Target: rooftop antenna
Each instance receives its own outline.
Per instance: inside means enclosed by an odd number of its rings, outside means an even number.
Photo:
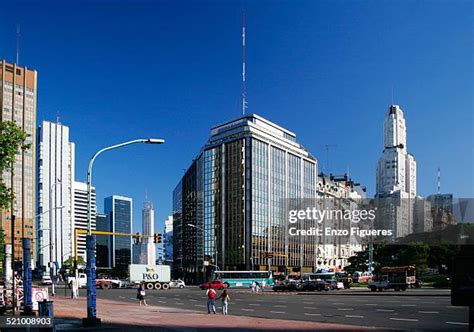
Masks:
[[[20,39],[20,24],[17,24],[16,39],[16,64],[18,67],[19,63],[19,57]]]
[[[392,83],[391,90],[391,105],[394,105],[393,88],[393,84]]]
[[[245,11],[242,11],[242,115],[245,115],[247,107],[246,92],[246,38],[245,31],[246,27],[245,16]]]
[[[329,161],[329,150],[332,148],[336,149],[337,147],[337,145],[326,144],[322,146],[326,149],[326,158],[324,167],[324,171],[325,173],[329,172],[329,166],[330,168]]]
[[[441,171],[439,166],[438,166],[437,183],[437,193],[440,194],[441,194]]]

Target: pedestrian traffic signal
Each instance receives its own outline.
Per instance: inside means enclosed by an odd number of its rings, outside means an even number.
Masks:
[[[162,234],[158,233],[155,233],[154,236],[154,243],[161,243],[162,241]]]
[[[135,244],[139,244],[141,241],[141,237],[142,237],[140,233],[138,232],[133,236],[134,238]]]

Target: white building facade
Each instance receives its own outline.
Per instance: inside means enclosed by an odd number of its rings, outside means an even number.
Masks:
[[[381,228],[391,228],[394,232],[394,237],[403,237],[413,232],[414,212],[414,204],[417,191],[416,184],[416,162],[413,155],[409,154],[407,150],[407,139],[405,118],[402,109],[397,105],[391,105],[386,115],[384,123],[384,148],[383,153],[378,162],[376,180],[376,197],[379,198],[378,226]]]
[[[38,215],[37,222],[38,238],[37,245],[38,261],[39,265],[45,267],[50,262],[57,262],[60,268],[63,262],[73,255],[73,244],[72,239],[73,233],[74,195],[73,191],[74,175],[74,144],[69,139],[69,128],[59,123],[43,121],[38,131],[38,190],[37,211]]]
[[[74,182],[73,186],[74,194],[73,225],[71,240],[73,244],[73,255],[74,253],[74,229],[88,230],[87,215],[87,184],[80,182]],[[94,187],[92,187],[91,192],[91,229],[96,231],[96,216],[97,212],[96,203],[96,192]],[[82,256],[85,262],[86,260],[86,234],[79,234],[77,238],[78,256]]]

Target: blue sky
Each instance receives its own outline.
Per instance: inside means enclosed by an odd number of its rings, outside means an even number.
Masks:
[[[348,168],[354,179],[367,186],[370,195],[374,193],[376,164],[383,148],[382,132],[384,115],[391,101],[392,86],[395,101],[404,110],[408,131],[408,148],[418,162],[418,192],[424,196],[435,192],[437,167],[442,169],[442,191],[452,193],[459,197],[474,197],[473,142],[473,6],[471,1],[226,1],[220,2],[180,1],[90,1],[72,4],[18,1],[14,4],[4,3],[0,12],[0,57],[14,62],[16,24],[21,23],[20,64],[38,70],[38,121],[55,120],[58,113],[62,123],[70,127],[72,139],[76,144],[76,180],[85,180],[87,163],[92,154],[101,147],[139,137],[159,137],[167,140],[164,146],[133,146],[105,154],[96,161],[93,184],[97,187],[100,209],[105,197],[114,193],[134,198],[136,231],[141,223],[141,208],[146,190],[154,202],[158,227],[172,210],[171,193],[179,179],[208,137],[211,127],[240,115],[241,63],[241,10],[245,8],[247,19],[247,81],[249,112],[261,115],[296,133],[298,140],[318,158],[322,169],[326,163],[325,143],[338,146],[330,151],[330,171],[343,174]]]

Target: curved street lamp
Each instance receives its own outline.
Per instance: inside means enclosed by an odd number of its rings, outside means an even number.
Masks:
[[[220,270],[218,265],[217,264],[217,241],[215,234],[214,237],[214,246],[215,264],[212,266],[215,266],[217,272],[218,271]],[[191,224],[188,223],[187,226],[190,227],[198,229],[207,234],[211,237],[213,237],[212,233],[211,233],[203,228],[202,227]]]
[[[164,139],[149,138],[145,139],[137,139],[110,146],[104,148],[98,151],[94,154],[89,162],[87,176],[87,220],[88,230],[86,238],[86,257],[87,261],[86,263],[87,285],[87,318],[83,319],[83,326],[96,326],[100,325],[100,320],[96,315],[96,294],[95,281],[96,277],[95,254],[94,252],[95,248],[95,240],[93,239],[91,225],[91,199],[92,177],[92,171],[94,162],[97,157],[104,152],[111,150],[138,143],[151,144],[164,144]]]

